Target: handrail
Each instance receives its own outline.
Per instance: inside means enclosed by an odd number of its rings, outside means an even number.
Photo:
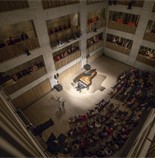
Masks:
[[[28,137],[35,142],[35,143],[39,148],[44,153],[47,158],[48,156],[45,149],[43,148],[32,134],[28,129],[27,131],[27,126],[25,125],[23,121],[19,116],[17,113],[17,112],[13,104],[9,101],[8,100],[6,97],[7,97],[7,96],[1,88],[0,90],[0,94],[5,101],[7,101],[7,104],[12,113],[14,114],[20,123],[23,127],[25,132],[26,132]]]
[[[120,157],[128,157],[129,155],[129,151],[130,153],[132,149],[133,150],[136,146],[136,144],[138,140],[138,136],[140,132],[144,126],[144,124],[146,121],[148,117],[151,112],[151,109],[146,109],[148,110],[145,110],[141,118],[140,118],[139,122],[137,126],[131,134],[130,137],[126,142],[119,156]]]

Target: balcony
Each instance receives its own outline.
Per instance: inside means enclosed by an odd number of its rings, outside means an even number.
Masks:
[[[38,70],[31,73],[21,78],[16,81],[15,81],[12,79],[11,79],[3,84],[2,86],[4,89],[4,90],[7,94],[11,94],[25,86],[34,81],[42,76],[46,74],[46,70],[45,67],[42,67],[38,69]]]
[[[54,32],[54,29],[50,29],[49,31],[49,35],[51,46],[52,48],[61,46],[62,44],[66,42],[68,43],[72,40],[74,40],[80,37],[81,33],[80,35],[80,26],[69,26],[71,27],[63,28],[62,28],[58,31],[55,30]]]
[[[100,28],[105,26],[106,24],[106,23],[105,19],[101,19],[97,21],[98,22],[88,24],[87,27],[87,33],[95,31]]]
[[[121,31],[129,33],[135,34],[136,28],[135,26],[132,26],[120,23],[112,21],[108,21],[108,28],[110,28]]]
[[[26,0],[12,0],[14,1],[8,0],[1,0],[0,3],[0,12],[2,12],[14,10],[18,9],[27,8],[29,7],[28,1]]]
[[[133,7],[143,7],[144,1],[145,0],[137,0],[133,1],[133,5],[132,3]],[[117,3],[121,5],[125,5],[128,6],[128,4],[132,1],[130,0],[118,0]]]
[[[143,39],[148,41],[155,42],[155,33],[147,32],[146,34],[145,32]]]
[[[60,59],[60,60],[55,62],[55,66],[56,70],[60,69],[62,67],[68,64],[81,56],[81,54],[80,50],[78,50],[73,53],[62,59]]]
[[[0,48],[0,62],[16,57],[20,55],[24,54],[25,50],[32,50],[38,47],[39,47],[39,42],[37,38],[31,38],[29,39],[15,43],[14,45],[8,45],[4,47]]]
[[[124,47],[113,43],[111,42],[106,41],[105,43],[105,47],[109,48],[116,51],[126,55],[129,55],[130,53],[130,49]]]
[[[104,40],[102,40],[98,41],[98,42],[93,44],[87,48],[87,52],[90,53],[94,51],[103,46],[104,42]]]
[[[151,58],[145,55],[139,54],[138,53],[136,60],[148,65],[155,67],[155,58]]]
[[[42,0],[42,3],[43,9],[53,8],[62,6],[74,4],[79,3],[79,0]]]
[[[155,12],[155,2],[152,10],[152,12]]]
[[[87,0],[87,4],[90,5],[88,4],[100,3],[106,1],[104,0]]]

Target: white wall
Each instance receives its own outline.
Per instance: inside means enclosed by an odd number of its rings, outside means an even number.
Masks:
[[[80,43],[80,48],[82,56],[85,56],[86,52],[86,42],[87,38],[89,38],[99,33],[105,29],[105,27],[97,31],[99,32],[93,33],[89,33],[88,36],[86,32],[87,13],[93,11],[101,9],[106,7],[106,3],[103,3],[105,2],[88,5],[87,6],[86,1],[80,0],[82,1],[78,4],[67,5],[65,6],[53,8],[43,10],[41,0],[33,1],[34,0],[29,0],[29,4],[30,8],[16,10],[0,13],[0,27],[3,26],[17,23],[32,20],[34,24],[40,45],[40,48],[30,51],[32,55],[28,56],[24,55],[24,54],[20,56],[1,63],[0,64],[0,70],[1,72],[5,72],[17,66],[41,55],[43,55],[43,56],[47,71],[47,74],[19,90],[12,94],[11,97],[12,99],[15,98],[26,91],[32,88],[36,85],[43,81],[44,79],[49,78],[52,86],[54,82],[54,75],[57,71],[55,69],[52,53],[59,50],[60,48],[55,49],[51,49],[50,44],[47,27],[46,24],[46,20],[49,20],[68,15],[76,13],[79,13],[80,19],[80,27],[82,32],[82,36],[78,39],[71,42],[61,47],[62,48],[63,48],[77,41],[81,42]],[[80,58],[65,66],[58,71],[62,71],[61,72],[69,68],[69,67],[83,59],[84,58]],[[84,60],[83,65],[86,61]]]
[[[149,20],[155,20],[155,13],[152,12],[152,9],[155,1],[154,0],[150,1],[151,0],[147,1],[145,0],[143,8],[137,7],[132,7],[132,9],[131,10],[127,9],[127,6],[119,5],[113,5],[108,7],[107,17],[107,21],[108,21],[109,11],[115,11],[128,13],[140,15],[139,23],[138,24],[135,34],[132,34],[116,30],[108,28],[106,28],[106,33],[109,33],[118,36],[128,39],[133,40],[133,44],[130,53],[130,55],[128,56],[107,48],[104,48],[104,51],[105,55],[106,55],[122,62],[126,64],[147,70],[154,74],[155,72],[155,68],[154,68],[151,66],[141,63],[135,60],[139,51],[140,46],[142,45],[155,49],[155,43],[143,40],[143,36],[147,25]]]

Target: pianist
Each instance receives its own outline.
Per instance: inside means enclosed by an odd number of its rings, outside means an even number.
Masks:
[[[84,84],[80,81],[78,81],[76,89],[78,91],[81,93],[81,90],[85,88]]]

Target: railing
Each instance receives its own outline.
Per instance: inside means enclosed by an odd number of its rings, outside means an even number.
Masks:
[[[155,33],[145,33],[143,39],[146,40],[153,42],[155,42]]]
[[[39,69],[38,70],[31,73],[32,74],[27,75],[22,78],[21,78],[18,80],[14,82],[12,79],[4,83],[2,86],[4,90],[7,94],[11,94],[16,91],[27,85],[35,80],[39,78],[45,74],[46,74],[46,70],[45,67],[43,67]]]
[[[119,52],[124,54],[129,55],[130,53],[130,49],[124,47],[110,42],[106,41],[105,43],[105,47],[106,47]]]
[[[145,110],[143,113],[142,117],[140,119],[138,124],[134,130],[132,131],[130,137],[126,142],[118,156],[119,157],[132,157],[130,154],[130,156],[128,155],[132,149],[136,147],[136,144],[138,140],[138,136],[141,131],[142,129],[143,131],[144,124],[149,117],[149,115],[151,112],[150,108],[149,110]],[[133,157],[137,157],[135,154]],[[140,138],[139,140],[141,140]],[[136,151],[135,149],[134,151]]]
[[[134,1],[133,2],[133,6],[139,7],[143,7],[144,1],[145,0],[136,0]],[[118,0],[117,3],[121,5],[128,5],[129,2],[131,2],[131,0]]]
[[[130,33],[135,34],[136,28],[136,27],[131,26],[124,24],[119,23],[112,21],[108,21],[108,28],[116,29],[117,30]]]
[[[72,4],[79,3],[79,0],[42,0],[43,9],[53,8],[56,7],[68,5]]]
[[[87,4],[91,4],[103,2],[106,0],[87,0]]]
[[[79,31],[80,33],[80,27],[78,26],[74,26],[65,30],[60,31],[56,33],[51,34],[49,35],[52,48],[53,46],[54,48],[57,44],[57,40],[58,42],[59,40],[63,42],[67,42],[72,39],[74,39],[74,33],[78,32]]]
[[[100,41],[92,45],[87,48],[87,52],[90,53],[103,46],[104,42],[104,40],[100,40]]]
[[[12,0],[14,1],[8,0],[1,0],[0,3],[0,12],[8,11],[13,10],[24,8],[28,8],[29,6],[28,1],[26,0]]]
[[[138,54],[136,60],[151,66],[155,67],[155,59],[153,59],[149,57],[144,55]]]
[[[27,125],[30,125],[28,119],[27,122],[29,124],[25,124],[21,118],[19,116],[16,111],[17,110],[13,105],[11,101],[8,101],[8,96],[6,96],[6,95],[2,89],[0,91],[0,96],[1,96],[0,100],[3,99],[3,107],[1,107],[2,111],[5,110],[5,114],[8,116],[9,116],[9,120],[11,120],[10,123],[10,125],[16,127],[14,128],[18,129],[18,132],[22,133],[23,137],[31,144],[33,148],[37,150],[37,152],[41,154],[42,157],[48,157],[47,153],[44,151],[46,150],[45,147],[41,146],[41,145],[37,139],[33,136],[32,132],[29,131]],[[4,108],[5,106],[5,109]]]
[[[79,50],[75,52],[60,60],[56,62],[55,61],[55,66],[56,70],[57,70],[64,66],[68,64],[74,60],[80,57],[81,56],[81,52]]]
[[[25,40],[17,43],[13,45],[10,45],[0,48],[0,62],[16,57],[24,53],[25,50],[31,50],[36,48],[39,47],[39,42],[37,38],[31,38],[26,40]]]
[[[155,12],[155,2],[152,10],[152,12]]]
[[[105,19],[100,19],[100,20],[94,23],[90,23],[92,24],[87,25],[87,33],[94,31],[95,28],[98,29],[105,26],[106,24],[106,23]]]

